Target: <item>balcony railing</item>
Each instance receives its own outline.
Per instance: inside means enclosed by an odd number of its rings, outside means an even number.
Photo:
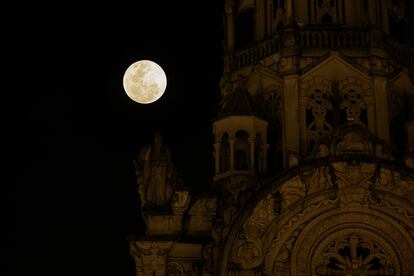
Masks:
[[[280,44],[281,40],[279,34],[277,34],[271,38],[244,49],[237,50],[234,55],[233,64],[233,68],[236,69],[256,63],[260,60],[274,53],[278,52],[280,48]]]
[[[294,39],[295,46],[299,47],[303,49],[309,48],[326,49],[337,49],[368,48],[373,45],[384,45],[390,56],[409,68],[413,72],[414,63],[413,58],[414,54],[414,50],[408,46],[397,42],[383,35],[379,34],[372,36],[368,29],[346,28],[325,28],[318,26],[310,26],[305,28],[292,31],[292,35]],[[237,69],[254,64],[266,57],[278,52],[281,48],[283,41],[283,33],[277,33],[270,38],[243,49],[236,50],[233,54],[231,65],[232,69]]]
[[[355,30],[343,30],[302,30],[298,31],[298,46],[305,48],[309,47],[314,48],[328,48],[332,49],[349,48],[363,48],[368,47],[369,39],[367,31]]]

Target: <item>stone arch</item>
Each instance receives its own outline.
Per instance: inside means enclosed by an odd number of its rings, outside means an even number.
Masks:
[[[275,235],[276,239],[272,241],[266,254],[266,272],[271,274],[278,273],[277,269],[289,271],[293,275],[325,275],[316,271],[331,260],[325,258],[341,253],[329,250],[328,245],[336,240],[347,239],[353,236],[360,238],[360,243],[367,242],[375,245],[384,252],[381,253],[388,263],[384,263],[383,269],[388,268],[394,270],[395,275],[401,275],[403,271],[408,272],[413,268],[408,265],[414,260],[414,246],[409,233],[390,216],[376,210],[367,210],[366,208],[354,207],[349,208],[345,211],[335,206],[330,209],[326,209],[321,212],[316,210],[305,215],[292,225],[290,231],[286,231],[283,237]],[[372,257],[371,261],[376,261],[372,250],[363,256],[347,256],[353,262],[359,258],[370,263],[368,258]],[[359,265],[354,269],[364,269],[363,264]],[[306,224],[308,219],[312,219],[310,223]],[[336,270],[343,272],[339,266]],[[285,267],[281,264],[285,260]],[[342,262],[341,257],[336,257]],[[323,253],[328,253],[325,257]]]
[[[261,275],[257,271],[268,276],[277,272],[282,275],[325,275],[321,272],[317,274],[316,269],[321,270],[321,258],[314,256],[327,253],[335,240],[348,241],[352,238],[360,248],[363,260],[376,262],[376,269],[392,269],[395,275],[405,275],[410,271],[414,271],[414,201],[412,196],[414,192],[414,176],[413,171],[390,162],[379,165],[371,159],[358,162],[342,156],[323,160],[317,160],[298,168],[294,168],[264,185],[257,195],[239,213],[225,241],[221,257],[220,275],[230,275],[240,273],[244,275]],[[379,259],[375,254],[383,256],[389,263],[383,262],[383,267],[378,267]]]

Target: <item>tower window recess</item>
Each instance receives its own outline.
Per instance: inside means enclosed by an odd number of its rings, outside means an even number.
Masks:
[[[255,31],[254,8],[249,8],[238,15],[236,19],[235,30],[235,47],[237,48],[241,48],[253,43],[255,40]]]

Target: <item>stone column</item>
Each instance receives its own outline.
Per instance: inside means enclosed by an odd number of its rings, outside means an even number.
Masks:
[[[287,21],[287,25],[292,25],[294,20],[294,15],[293,11],[294,7],[293,4],[293,0],[287,0],[286,3],[286,13]]]
[[[381,18],[382,22],[382,24],[381,26],[383,31],[388,34],[389,32],[388,13],[388,1],[377,0],[377,5],[379,5],[378,11],[378,18]],[[380,25],[379,23],[378,21],[378,25]]]
[[[377,16],[377,0],[368,0],[368,19],[369,25],[377,25],[376,14]]]
[[[234,7],[233,0],[226,0],[225,8],[227,28],[226,33],[227,31],[227,50],[232,50],[234,49],[235,37],[235,30],[234,23],[235,25],[234,11]]]
[[[253,171],[254,170],[255,162],[254,158],[255,154],[255,140],[256,142],[255,138],[249,138],[248,140],[250,144],[250,164],[249,169]]]
[[[382,139],[388,143],[390,142],[389,131],[389,125],[388,104],[387,85],[387,81],[385,77],[378,76],[374,76],[373,79],[375,100],[376,120],[376,133],[378,138]]]
[[[230,147],[230,171],[234,171],[235,167],[234,169],[234,144],[236,140],[234,137],[232,137],[229,139]]]
[[[267,29],[266,34],[268,35],[272,34],[273,30],[272,26],[273,20],[273,4],[272,0],[267,0],[266,15],[266,27]]]
[[[256,18],[255,16],[256,24],[256,38],[255,36],[256,41],[260,41],[260,40],[264,39],[265,35],[266,23],[266,13],[265,4],[266,6],[265,0],[256,0]]]
[[[215,159],[214,157],[215,163],[215,173],[216,175],[220,173],[220,157],[221,151],[220,153],[221,143],[215,143],[214,146],[214,150]]]
[[[288,160],[288,152],[291,151],[299,153],[300,151],[300,131],[299,124],[300,120],[299,115],[299,79],[298,75],[288,75],[284,77],[284,118],[285,118],[283,127],[284,153],[284,160]]]

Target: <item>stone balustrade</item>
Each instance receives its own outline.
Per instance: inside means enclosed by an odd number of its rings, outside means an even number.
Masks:
[[[311,26],[292,31],[295,46],[299,47],[302,49],[310,48],[327,49],[337,49],[368,48],[372,46],[380,45],[384,45],[390,56],[410,69],[412,73],[414,70],[414,50],[408,46],[395,41],[384,35],[375,36],[371,36],[370,30],[358,28],[322,28],[318,26]],[[278,52],[283,44],[283,34],[277,33],[270,38],[248,47],[231,52],[227,55],[232,55],[232,70],[255,64],[264,58]]]

